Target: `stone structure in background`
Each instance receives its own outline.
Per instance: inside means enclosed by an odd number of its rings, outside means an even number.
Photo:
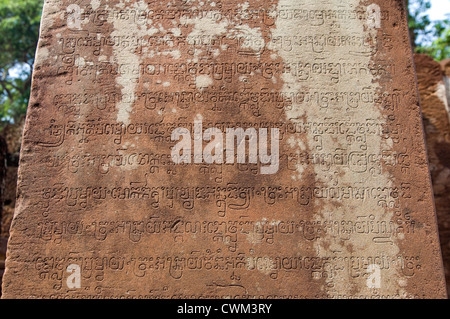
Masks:
[[[434,192],[438,221],[440,238],[447,281],[447,286],[449,289],[450,277],[450,133],[449,108],[446,92],[443,73],[443,69],[440,64],[427,55],[417,54],[414,57],[416,68],[419,92],[427,143],[429,162]]]
[[[8,125],[0,132],[1,150],[1,173],[0,179],[2,187],[0,204],[2,207],[2,214],[0,214],[0,283],[2,278],[6,253],[7,243],[9,236],[9,231],[14,212],[16,197],[17,174],[21,139],[24,123],[24,119],[15,124]]]
[[[0,136],[0,226],[2,225],[3,213],[3,206],[5,190],[6,173],[7,167],[7,145],[5,140]],[[6,240],[2,237],[0,237],[0,281],[1,283],[5,267],[6,247]],[[1,294],[1,288],[0,290],[0,296]]]
[[[448,105],[449,108],[450,100],[450,59],[447,59],[441,62],[441,67],[443,71],[444,75],[444,82],[446,89],[446,94]],[[448,108],[447,111],[449,111],[449,115],[450,113],[450,112]]]
[[[3,197],[3,214],[0,237],[4,240],[8,239],[9,235],[9,230],[14,213],[16,197],[17,173],[18,169],[21,139],[25,121],[23,120],[16,124],[11,124],[5,127],[0,134],[6,142],[7,147],[6,162],[5,189]]]
[[[416,84],[404,4],[395,0],[287,0],[207,1],[187,0],[159,1],[49,1],[45,2],[31,96],[21,152],[17,203],[9,240],[3,291],[6,298],[446,298],[446,289]]]

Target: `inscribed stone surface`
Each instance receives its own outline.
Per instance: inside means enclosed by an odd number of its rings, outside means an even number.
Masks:
[[[361,1],[357,0],[141,1],[49,1],[45,2],[31,98],[23,140],[19,176],[18,198],[8,249],[3,291],[5,298],[437,298],[446,298],[439,242],[413,64],[403,1],[393,0]]]

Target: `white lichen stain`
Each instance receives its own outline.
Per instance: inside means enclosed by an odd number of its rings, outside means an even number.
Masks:
[[[399,254],[398,239],[394,238],[391,244],[376,244],[370,235],[353,233],[349,240],[342,241],[329,234],[323,233],[315,242],[314,247],[318,257],[390,256],[394,259]],[[377,205],[373,200],[346,199],[345,204],[341,206],[325,200],[316,199],[313,204],[319,209],[310,220],[324,222],[331,217],[335,220],[355,220],[356,216],[373,214],[379,220],[390,221],[394,215],[392,211]],[[322,89],[339,92],[346,92],[350,87],[355,90],[369,87],[374,93],[378,88],[375,76],[367,75],[358,78],[344,79],[336,84],[319,77],[312,77],[306,82],[301,82],[291,73],[286,72],[279,78],[283,83],[282,92],[304,92]],[[286,109],[286,120],[303,121],[307,122],[316,121],[320,122],[327,118],[341,119],[350,118],[355,121],[364,122],[368,119],[386,120],[375,104],[368,108],[356,109],[343,115],[341,110],[329,108],[325,114],[321,109],[293,103],[291,108]],[[320,288],[326,293],[344,295],[370,295],[374,292],[367,287],[363,276],[359,279],[352,278],[350,271],[340,271],[336,276],[336,271],[332,269],[333,275],[322,277],[326,284]],[[392,177],[385,171],[377,176],[372,176],[370,172],[354,173],[347,167],[335,167],[334,168],[340,186],[344,187],[355,186],[363,180],[364,187],[393,187]],[[382,269],[382,286],[376,292],[388,295],[405,295],[407,280],[396,266],[389,269]],[[281,58],[285,63],[297,62],[300,55],[302,61],[314,61],[317,55],[311,50],[278,50],[269,43],[267,49],[272,50],[271,59]],[[321,27],[314,27],[315,32],[330,32],[330,27],[343,35],[378,31],[376,30],[365,31],[365,21],[356,19],[347,21],[345,25],[335,26],[326,23]],[[305,34],[305,24],[291,22],[291,20],[278,18],[272,32],[272,38],[282,37],[286,35]],[[331,62],[348,60],[359,65],[369,65],[371,56],[349,56],[347,48],[334,47],[329,49],[327,55],[332,58]],[[326,137],[322,136],[321,152],[333,154],[338,148],[356,151],[340,136]],[[360,0],[331,0],[324,4],[311,2],[301,9],[326,10],[331,7],[337,8],[342,6],[359,8]],[[306,138],[290,137],[287,144],[298,154],[317,145],[313,134],[307,134]],[[392,147],[392,140],[387,141],[378,135],[371,136],[367,143],[369,153],[378,154]],[[322,187],[333,187],[335,182],[330,180],[330,173],[322,169],[321,165],[314,165],[313,168],[316,184]],[[280,0],[278,4],[278,12],[286,8],[300,8],[296,0]],[[291,178],[302,182],[307,166],[297,165],[297,171]],[[297,248],[301,251],[303,243]]]
[[[450,107],[449,102],[447,98],[447,94],[446,87],[444,81],[440,82],[439,82],[436,89],[436,95],[443,104],[447,112],[449,120],[450,120]]]
[[[282,222],[280,221],[274,221],[268,222],[268,218],[264,218],[260,221],[255,222],[253,230],[252,230],[247,233],[246,234],[246,238],[249,243],[253,245],[263,244],[263,238],[261,238],[261,233],[257,233],[257,229],[261,229],[261,227],[265,227],[267,225],[271,227],[276,227]]]
[[[158,32],[158,29],[150,25],[137,25],[125,20],[115,19],[113,20],[114,30],[111,35],[111,37],[125,35],[138,37],[144,37]],[[135,92],[137,88],[137,84],[139,79],[139,75],[119,74],[116,78],[116,83],[121,89],[122,96],[132,96]],[[139,65],[141,61],[141,57],[140,55],[129,50],[122,50],[114,45],[113,49],[114,59],[117,64],[122,65]],[[126,124],[130,124],[130,115],[133,110],[133,106],[134,102],[127,102],[122,100],[116,104],[117,114],[117,121]],[[144,10],[148,9],[147,3],[142,0],[131,4],[134,9]],[[125,2],[122,1],[116,4],[116,8],[125,8]]]
[[[229,23],[225,18],[223,21],[217,21],[213,18],[215,14],[221,14],[217,11],[212,11],[206,17],[202,19],[198,18],[192,18],[181,17],[179,22],[185,25],[193,25],[192,31],[187,37],[187,42],[191,42],[194,39],[198,37],[204,37],[208,36],[212,37],[215,36],[219,36],[223,34],[226,34]]]
[[[177,60],[181,58],[181,54],[180,50],[176,49],[172,49],[174,50],[164,50],[166,51],[162,52],[162,55],[167,56],[171,56],[173,59]]]
[[[241,45],[241,49],[249,49],[257,53],[262,51],[265,46],[265,41],[260,28],[258,27],[252,28],[248,25],[240,25],[230,29],[230,35],[237,37],[235,38],[240,38]]]
[[[174,28],[170,29],[171,33],[176,37],[177,37],[181,36],[181,30],[178,28]]]
[[[101,2],[100,0],[91,0],[91,5],[93,10],[97,10],[100,6]]]
[[[264,256],[262,257],[247,257],[247,270],[251,270],[255,269],[260,272],[267,276],[268,276],[272,273],[275,268],[275,264],[273,260],[268,256]]]
[[[197,76],[195,82],[197,89],[202,90],[208,87],[213,84],[213,80],[210,76],[206,75],[199,75],[201,76]]]
[[[49,58],[49,49],[46,47],[40,47],[38,51],[37,58],[38,59],[42,61],[43,61]]]

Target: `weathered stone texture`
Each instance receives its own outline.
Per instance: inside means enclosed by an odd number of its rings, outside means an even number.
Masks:
[[[413,63],[403,2],[395,0],[361,1],[357,0],[141,1],[49,1],[45,3],[31,98],[21,149],[17,205],[11,229],[3,287],[5,298],[288,298],[446,298],[446,293],[440,248]],[[225,139],[225,133],[242,127],[252,139],[248,140]],[[184,164],[175,164],[175,150],[182,145]],[[271,157],[263,156],[268,146]],[[243,144],[247,155],[241,157]]]
[[[0,216],[0,282],[1,284],[4,268],[4,264],[6,256],[7,244],[10,226],[13,218],[16,198],[17,178],[17,174],[21,139],[24,123],[24,119],[17,123],[8,125],[0,131],[0,139],[1,143],[0,150],[0,181],[1,185],[0,198],[0,205],[2,209]]]
[[[441,67],[443,71],[444,75],[444,83],[446,88],[446,92],[447,102],[450,103],[449,100],[450,102],[450,59],[446,59],[441,62]]]
[[[5,194],[4,196],[5,190],[5,185],[7,165],[7,145],[5,140],[0,136],[0,226],[2,226],[2,222],[4,214],[4,209],[3,205]],[[4,237],[0,235],[0,283],[1,283],[5,267],[6,247],[6,241]],[[0,290],[0,297],[1,295],[1,288]]]
[[[449,108],[446,92],[444,76],[444,71],[440,64],[427,55],[421,54],[416,54],[414,58],[416,66],[421,105],[424,123],[429,160],[431,174],[438,220],[440,238],[447,281],[447,288],[449,288],[450,278],[450,133]]]

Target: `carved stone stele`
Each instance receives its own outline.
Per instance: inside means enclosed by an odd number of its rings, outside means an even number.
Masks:
[[[9,243],[3,287],[4,298],[446,298],[446,293],[431,184],[404,4],[397,0],[265,0],[231,1],[185,0],[157,1],[49,1],[45,2],[31,96],[20,159],[18,197]]]

